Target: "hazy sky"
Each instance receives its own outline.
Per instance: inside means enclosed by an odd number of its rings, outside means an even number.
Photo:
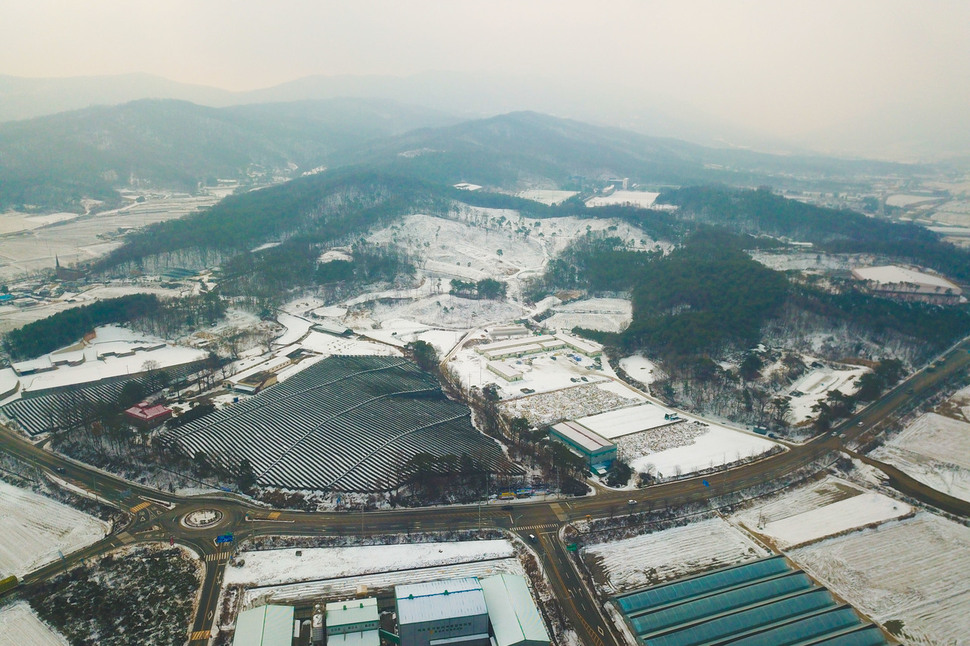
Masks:
[[[680,103],[760,131],[804,139],[816,131],[849,128],[866,120],[936,120],[967,128],[966,110],[970,103],[970,1],[893,0],[657,2],[410,0],[378,1],[130,0],[4,0],[0,5],[0,73],[21,76],[68,76],[147,72],[176,80],[236,90],[254,89],[313,74],[411,74],[434,70],[489,72],[568,78],[596,93],[599,84],[623,88],[633,100],[658,101],[669,107]]]

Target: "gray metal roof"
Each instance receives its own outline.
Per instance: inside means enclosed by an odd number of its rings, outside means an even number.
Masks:
[[[463,578],[395,586],[395,593],[399,624],[407,624],[420,623],[448,618],[481,615],[488,614],[481,583],[474,577]]]
[[[293,606],[267,605],[241,612],[238,617],[232,646],[290,646],[292,642],[294,613]]]
[[[494,576],[479,579],[484,595],[496,642],[500,646],[510,646],[527,641],[549,643],[550,639],[543,622],[530,593],[524,577],[502,573]]]

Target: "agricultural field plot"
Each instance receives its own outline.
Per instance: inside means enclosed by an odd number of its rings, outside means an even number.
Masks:
[[[544,189],[530,189],[521,191],[515,196],[551,206],[559,204],[579,193],[575,191]]]
[[[661,370],[650,360],[640,355],[634,355],[620,359],[619,363],[620,367],[627,375],[645,385],[651,384],[663,374]]]
[[[106,523],[54,500],[0,481],[0,517],[3,521],[3,530],[0,534],[0,578],[10,575],[21,576],[59,558],[60,554],[68,554],[99,540],[107,534],[109,527]]]
[[[714,517],[682,526],[617,541],[590,545],[582,549],[582,556],[590,569],[601,593],[611,594],[659,583],[715,568],[764,557],[771,553],[758,545],[736,528],[720,518]]]
[[[756,530],[764,524],[778,521],[823,507],[862,494],[863,490],[854,485],[833,476],[827,476],[825,479],[802,486],[765,498],[760,498],[751,506],[734,514],[733,519],[751,529]]]
[[[670,477],[728,465],[763,454],[781,445],[762,437],[691,417],[686,415],[686,423],[663,427],[647,433],[642,440],[642,447],[637,444],[641,442],[640,433],[623,437],[624,450],[630,465],[635,472],[647,472],[659,477]],[[659,450],[655,449],[657,440],[653,434],[659,434],[663,448]]]
[[[64,297],[59,300],[45,301],[34,306],[22,308],[10,305],[0,306],[0,334],[23,326],[28,323],[42,319],[63,311],[92,303],[97,300],[118,297],[138,293],[156,294],[160,297],[172,297],[186,294],[195,290],[191,289],[171,289],[150,285],[128,286],[113,285],[95,287]]]
[[[333,599],[355,595],[359,585],[364,585],[371,589],[386,589],[396,585],[467,576],[484,576],[504,572],[522,575],[523,570],[511,544],[504,540],[427,543],[399,545],[301,549],[302,557],[295,557],[295,549],[240,553],[245,566],[227,568],[224,581],[224,590],[230,586],[240,586],[246,588],[242,598],[242,609],[265,603],[295,603],[308,600]]]
[[[926,413],[914,421],[887,443],[872,452],[872,457],[893,465],[926,485],[960,499],[970,501],[970,423],[934,413]]]
[[[549,328],[570,331],[575,327],[579,327],[609,332],[620,332],[627,327],[632,319],[632,306],[630,300],[620,299],[594,298],[557,305],[550,308],[555,314],[543,321],[543,325]]]
[[[179,428],[165,431],[158,441],[191,456],[201,451],[229,469],[236,469],[243,458],[249,459],[259,484],[286,488],[362,492],[384,491],[397,485],[405,475],[401,470],[416,454],[467,456],[498,472],[517,471],[504,457],[498,444],[472,427],[469,409],[446,398],[435,378],[402,358],[370,356],[334,356],[325,358],[255,396]]]
[[[43,622],[31,608],[27,602],[19,601],[0,608],[0,646],[69,646],[66,638],[55,631]]]
[[[620,205],[635,206],[641,208],[651,208],[659,195],[659,193],[644,191],[618,190],[607,196],[596,196],[586,201],[586,207],[596,207],[614,205]]]
[[[970,528],[921,511],[915,517],[820,542],[791,551],[788,556],[807,572],[896,635],[906,644],[963,644],[970,631]]]
[[[788,388],[786,394],[791,397],[790,402],[790,411],[787,416],[795,425],[808,420],[813,419],[817,416],[817,412],[812,410],[813,406],[827,397],[830,392],[837,390],[846,395],[854,394],[858,389],[854,383],[864,374],[870,371],[866,368],[837,369],[825,367],[815,369],[803,376]]]
[[[0,279],[7,281],[21,274],[54,267],[56,258],[65,266],[102,256],[121,245],[121,237],[117,235],[117,231],[142,227],[155,222],[180,218],[199,209],[211,206],[221,199],[221,195],[190,196],[181,193],[156,196],[148,196],[145,202],[132,204],[117,210],[77,217],[67,221],[57,222],[55,227],[49,221],[43,226],[5,236],[0,251]]]

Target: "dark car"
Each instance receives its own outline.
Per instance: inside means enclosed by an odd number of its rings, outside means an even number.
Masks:
[[[55,467],[55,469],[56,473],[61,474],[65,474],[66,472],[65,468],[61,467]]]
[[[504,511],[511,511],[513,510],[513,506],[511,505],[504,505],[500,508]]]

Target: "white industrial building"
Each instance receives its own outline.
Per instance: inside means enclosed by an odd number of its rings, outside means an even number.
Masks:
[[[610,440],[661,427],[684,422],[686,420],[674,411],[652,403],[645,403],[641,405],[627,407],[578,419],[572,422],[598,435]]]
[[[523,325],[509,325],[507,326],[496,326],[488,330],[489,337],[494,341],[517,338],[531,335],[530,329]]]
[[[533,600],[524,577],[504,573],[480,579],[494,639],[495,646],[549,646],[550,638],[537,608]]]
[[[325,607],[326,613],[326,631],[328,644],[338,644],[342,646],[380,646],[379,627],[380,623],[376,597],[367,598],[327,603]]]
[[[473,646],[491,646],[488,631],[488,612],[481,584],[475,577],[395,586],[395,601],[401,646],[443,646],[450,645]]]
[[[241,612],[237,618],[233,646],[291,646],[294,632],[294,610],[293,606],[265,605],[260,607]]]

